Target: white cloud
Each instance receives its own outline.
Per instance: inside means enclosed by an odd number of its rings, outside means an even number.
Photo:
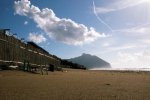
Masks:
[[[28,23],[28,21],[26,21],[25,20],[24,25],[27,25]]]
[[[28,40],[31,41],[32,41],[38,44],[46,41],[46,39],[42,34],[34,33],[29,33],[29,35]]]
[[[120,10],[132,7],[139,5],[143,3],[147,3],[149,1],[145,0],[117,0],[113,2],[114,3],[109,4],[105,7],[96,7],[96,12],[100,14],[101,13],[107,13]]]
[[[115,60],[116,61],[112,61],[112,65],[115,67],[131,68],[149,68],[150,64],[149,60],[150,62],[150,52],[149,51],[145,51],[143,52],[136,52],[132,53],[124,52],[119,52],[116,57]]]
[[[112,8],[108,8],[96,7],[95,9],[98,14],[101,13],[106,13],[111,12],[116,10]]]
[[[123,37],[127,39],[129,40],[125,42],[130,42],[130,44],[137,46],[143,45],[144,46],[150,46],[147,44],[150,44],[150,34],[149,36],[150,32],[150,25],[148,24],[145,26],[141,26],[135,27],[124,29],[114,30],[114,32],[118,35],[116,36],[121,35],[123,39]]]
[[[70,19],[62,18],[62,19],[57,17],[53,11],[52,9],[46,8],[45,8],[41,10],[37,7],[33,5],[31,5],[31,2],[27,0],[23,0],[19,1],[15,1],[15,13],[20,15],[22,16],[26,16],[32,19],[36,22],[38,27],[45,31],[50,38],[67,44],[76,45],[80,45],[84,43],[88,43],[93,41],[97,39],[99,37],[105,37],[105,34],[101,34],[95,31],[95,29],[91,27],[92,28],[87,28],[85,25],[81,24],[79,24]]]
[[[104,54],[109,53],[117,52],[125,50],[130,50],[138,48],[142,48],[144,46],[138,45],[139,46],[135,45],[124,45],[126,44],[119,46],[120,45],[113,46],[115,45],[111,46],[110,44],[105,43],[104,42],[103,47],[106,47],[104,49],[106,50],[99,52],[102,54],[106,53]]]
[[[142,42],[144,44],[150,45],[150,40],[149,39],[145,40],[147,39],[143,39],[139,41]]]
[[[148,25],[149,26],[145,26],[139,27],[141,26],[137,27],[134,27],[125,29],[113,30],[116,32],[120,32],[126,34],[134,35],[135,37],[135,35],[138,36],[149,35],[150,31],[150,26]]]
[[[117,47],[113,46],[115,47],[109,47],[108,49],[111,51],[118,51],[123,50],[136,48],[138,46],[134,45],[124,45],[122,46],[115,46]]]
[[[102,46],[105,47],[109,47],[110,45],[110,43],[106,42],[107,43],[103,43]]]

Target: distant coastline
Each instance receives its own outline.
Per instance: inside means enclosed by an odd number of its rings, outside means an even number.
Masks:
[[[88,70],[105,70],[108,71],[106,70],[111,71],[150,71],[150,68],[115,68],[111,67],[113,68],[93,68]]]

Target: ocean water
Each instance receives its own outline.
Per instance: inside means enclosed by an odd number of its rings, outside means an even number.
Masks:
[[[115,71],[150,71],[150,68],[94,68],[89,70],[109,70],[112,71],[110,70]]]

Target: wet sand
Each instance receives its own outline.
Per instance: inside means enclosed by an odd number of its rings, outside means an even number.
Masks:
[[[137,72],[121,71],[123,72],[117,71],[96,71],[76,70],[72,70],[64,69],[68,71],[66,72],[49,72],[49,75],[45,75],[35,74],[19,71],[0,71],[0,100],[150,100],[150,72]]]

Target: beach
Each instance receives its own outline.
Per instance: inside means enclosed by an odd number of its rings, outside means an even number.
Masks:
[[[79,70],[65,69],[64,73],[60,71],[51,72],[47,72],[50,74],[46,75],[43,75],[30,73],[21,71],[13,70],[0,71],[0,100],[149,100],[150,98],[150,72],[145,72],[123,71],[109,71]]]

